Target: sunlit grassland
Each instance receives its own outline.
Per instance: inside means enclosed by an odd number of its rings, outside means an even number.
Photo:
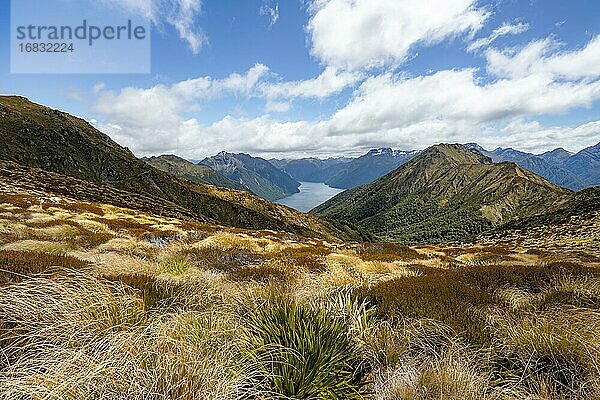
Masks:
[[[327,242],[270,231],[244,231],[155,216],[116,207],[15,193],[0,197],[0,399],[452,399],[599,399],[600,387],[600,269],[590,253],[531,252],[500,244],[409,247],[389,244]]]

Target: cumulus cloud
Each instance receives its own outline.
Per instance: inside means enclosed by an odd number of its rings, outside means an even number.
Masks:
[[[489,50],[486,54],[489,72],[494,75],[500,77],[517,78],[535,74],[543,74],[571,80],[586,78],[597,78],[600,74],[600,36],[595,36],[583,49],[565,52],[556,51],[560,45],[550,38],[543,40],[533,41],[519,51],[509,50],[505,51]]]
[[[502,130],[503,144],[504,147],[512,147],[527,151],[540,153],[546,151],[552,150],[557,147],[556,143],[564,143],[566,147],[575,150],[579,150],[583,148],[595,145],[600,141],[600,121],[593,121],[572,127],[570,126],[553,126],[545,127],[537,121],[527,121],[521,118],[510,121]]]
[[[361,78],[361,74],[354,72],[348,72],[340,71],[332,67],[327,67],[320,75],[314,78],[300,81],[291,81],[275,83],[265,83],[261,89],[266,97],[271,99],[276,98],[312,98],[323,99],[339,92],[349,86],[355,83]]]
[[[351,102],[333,115],[330,135],[343,135],[350,131],[358,133],[409,126],[420,121],[442,120],[449,122],[464,121],[474,124],[488,122],[509,117],[562,112],[578,106],[589,106],[592,101],[600,98],[600,82],[584,83],[556,82],[546,76],[533,75],[517,79],[499,80],[493,83],[482,85],[478,83],[475,69],[439,71],[432,75],[406,79],[399,78],[390,73],[370,78],[362,84]]]
[[[600,37],[596,37],[580,48],[567,51],[553,39],[537,40],[518,48],[490,49],[484,52],[485,69],[467,68],[443,70],[420,76],[412,76],[394,69],[405,60],[413,46],[433,44],[445,39],[477,31],[487,16],[487,11],[466,0],[415,3],[398,0],[314,0],[310,7],[311,16],[307,30],[311,43],[311,51],[324,65],[322,73],[313,78],[295,81],[282,81],[265,65],[257,64],[244,73],[233,73],[222,79],[203,77],[147,88],[125,88],[115,93],[98,86],[95,110],[101,118],[95,124],[139,155],[173,152],[192,158],[200,158],[222,150],[251,152],[260,155],[317,155],[356,154],[373,147],[418,148],[441,142],[478,142],[486,147],[511,146],[530,151],[545,151],[560,145],[573,151],[599,142],[600,120],[574,126],[545,126],[538,122],[539,117],[564,113],[579,107],[589,107],[600,98]],[[200,112],[205,102],[233,94],[262,99],[267,114],[249,118],[236,118],[228,115],[213,123],[204,125],[194,118],[189,118],[190,112]],[[351,98],[330,116],[311,121],[278,121],[276,115],[290,110],[292,104],[303,99],[323,100],[348,88],[353,90]],[[478,39],[476,48],[488,46],[501,36],[524,30],[526,26],[504,24],[486,38]],[[383,65],[383,70],[369,68]]]
[[[277,153],[333,155],[349,151],[360,152],[372,147],[419,148],[439,142],[465,142],[476,141],[491,147],[522,141],[520,148],[546,150],[558,143],[576,150],[585,142],[580,139],[586,137],[586,146],[598,139],[596,123],[570,132],[568,127],[546,128],[540,125],[528,127],[518,134],[519,127],[515,122],[529,116],[559,113],[578,106],[585,106],[600,97],[600,82],[555,82],[550,79],[534,75],[524,78],[500,80],[482,85],[477,78],[475,69],[440,71],[432,75],[407,78],[388,73],[365,80],[356,91],[351,101],[329,118],[317,121],[278,122],[268,115],[255,118],[243,119],[227,116],[209,126],[201,126],[196,120],[183,118],[183,105],[164,100],[180,98],[179,84],[150,89],[137,93],[122,92],[123,99],[108,98],[105,102],[114,120],[127,122],[118,124],[121,129],[116,134],[126,142],[137,152],[144,154],[172,151],[175,136],[186,146],[179,154],[194,158],[199,158],[221,150],[250,152],[264,155]],[[278,104],[270,104],[271,111],[278,111]],[[121,106],[125,106],[130,110],[122,115]],[[169,97],[164,89],[179,95]],[[131,97],[142,95],[135,103]]]
[[[200,109],[197,101],[217,98],[226,94],[249,94],[261,77],[268,73],[268,68],[261,64],[256,64],[244,74],[233,73],[223,79],[213,79],[209,77],[204,77],[182,81],[169,86],[161,84],[145,89],[130,87],[124,88],[118,93],[103,91],[99,93],[99,97],[94,107],[95,111],[100,113],[108,118],[130,127],[139,128],[152,128],[163,127],[167,129],[178,125],[183,113]]]
[[[475,51],[483,47],[489,46],[493,42],[497,39],[502,36],[509,35],[516,35],[525,32],[529,29],[529,25],[524,23],[511,24],[509,23],[504,23],[503,25],[495,29],[489,36],[482,38],[476,40],[469,45],[468,48],[469,51]]]
[[[409,0],[314,0],[310,5],[311,17],[307,27],[312,44],[311,53],[324,64],[341,69],[356,70],[365,68],[387,66],[396,66],[405,61],[411,48],[417,43],[430,45],[461,34],[468,33],[472,34],[481,28],[488,15],[487,10],[477,7],[474,0],[433,0],[416,2]]]

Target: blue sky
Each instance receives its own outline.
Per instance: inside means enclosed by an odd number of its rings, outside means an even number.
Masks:
[[[324,156],[365,153],[369,148],[385,146],[400,149],[419,149],[440,142],[477,142],[490,149],[500,145],[539,153],[559,146],[575,152],[600,140],[600,1],[514,0],[481,1],[469,0],[433,0],[426,2],[395,0],[153,0],[152,74],[54,74],[50,75],[10,74],[10,2],[3,0],[0,4],[0,58],[0,93],[24,95],[34,101],[84,117],[121,144],[129,147],[138,155],[173,153],[196,159],[224,150],[267,156]],[[146,0],[95,0],[96,4],[122,8],[124,15]]]

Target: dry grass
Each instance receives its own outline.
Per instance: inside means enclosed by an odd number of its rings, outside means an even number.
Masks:
[[[449,399],[551,399],[562,400],[597,399],[600,388],[600,272],[597,263],[550,252],[521,253],[504,246],[439,247],[423,246],[416,248],[384,244],[331,243],[274,232],[254,232],[194,224],[113,207],[70,201],[44,202],[34,195],[1,195],[0,242],[0,399],[109,399],[113,400],[216,399]]]

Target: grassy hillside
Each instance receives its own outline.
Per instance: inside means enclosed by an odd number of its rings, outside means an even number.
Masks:
[[[240,184],[232,180],[206,166],[196,164],[174,155],[162,155],[155,157],[151,157],[143,160],[151,165],[165,172],[196,183],[207,184],[238,190],[242,190],[245,188]]]
[[[83,120],[62,112],[35,104],[22,97],[0,96],[0,140],[3,144],[0,148],[0,159],[6,160],[87,181],[94,185],[110,187],[150,198],[163,200],[190,211],[198,218],[210,220],[220,224],[244,228],[285,230],[293,233],[312,234],[329,237],[335,235],[346,236],[343,232],[318,219],[269,202],[245,192],[227,190],[209,185],[196,184],[179,178],[157,169],[138,159],[127,149],[120,146]]]
[[[481,232],[514,219],[528,216],[545,210],[550,206],[566,200],[571,193],[512,163],[493,164],[490,159],[461,145],[437,145],[426,150],[413,160],[370,184],[343,192],[313,210],[315,214],[330,220],[348,221],[373,234],[380,239],[406,243],[438,242],[456,239]]]
[[[595,400],[600,390],[600,340],[600,260],[592,247],[580,252],[514,250],[496,243],[446,247],[434,246],[411,247],[377,243],[344,243],[298,237],[282,232],[234,229],[182,220],[99,203],[88,203],[66,196],[4,183],[0,192],[0,399],[109,399],[113,400],[278,399],[286,398],[339,400],[438,399],[501,400],[544,399]]]

